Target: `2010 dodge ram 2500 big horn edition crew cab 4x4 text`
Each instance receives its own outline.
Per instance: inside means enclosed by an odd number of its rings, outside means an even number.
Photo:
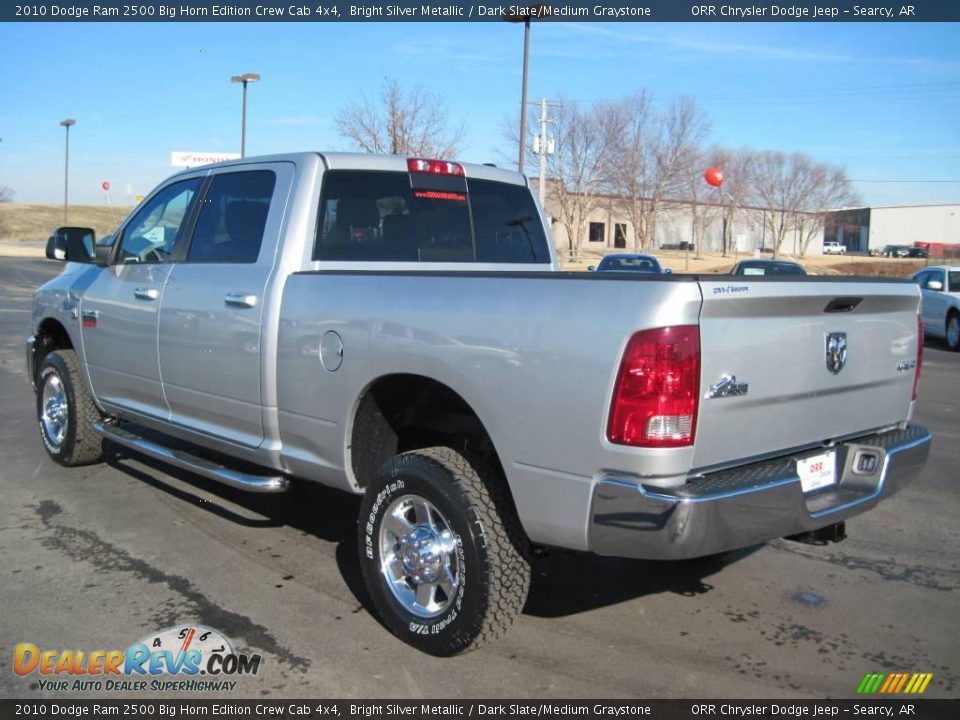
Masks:
[[[358,525],[360,563],[373,606],[389,629],[415,647],[439,655],[456,653],[498,636],[522,608],[528,588],[531,547],[550,546],[623,557],[675,559],[702,556],[833,526],[896,492],[919,473],[929,453],[930,433],[909,423],[920,373],[919,296],[915,284],[863,280],[560,272],[542,213],[522,175],[489,166],[355,154],[301,153],[240,160],[186,171],[171,177],[136,207],[109,239],[92,246],[89,232],[65,227],[51,238],[47,254],[74,262],[35,293],[27,358],[43,443],[52,458],[65,466],[100,461],[105,439],[227,484],[257,492],[281,492],[297,479],[363,494]]]

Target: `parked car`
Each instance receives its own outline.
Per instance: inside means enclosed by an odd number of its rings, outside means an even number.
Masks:
[[[663,269],[656,258],[651,255],[618,253],[605,256],[597,266],[589,266],[588,270],[594,272],[607,272],[611,271],[624,272],[636,272],[654,274],[671,274],[671,269]]]
[[[823,245],[823,254],[841,254],[841,255],[846,253],[846,247],[842,244],[838,242],[825,242]]]
[[[921,287],[921,313],[923,318],[925,335],[944,339],[950,349],[955,351],[960,349],[960,266],[934,266],[928,267],[914,274],[911,279]]]
[[[533,550],[547,546],[608,556],[670,560],[705,556],[806,532],[838,540],[839,523],[868,510],[915,479],[927,460],[932,435],[909,422],[920,375],[916,286],[851,278],[771,280],[748,277],[561,272],[549,228],[524,175],[502,169],[438,160],[361,154],[305,152],[243,159],[187,170],[167,179],[122,222],[109,246],[63,245],[64,271],[35,292],[25,358],[35,392],[38,436],[51,460],[68,467],[104,461],[104,441],[242,490],[269,493],[311,482],[359,495],[356,562],[374,609],[386,627],[412,646],[436,655],[452,655],[503,634],[526,603]],[[158,534],[156,552],[173,552],[177,544]]]
[[[885,245],[881,254],[886,257],[891,258],[904,258],[908,256],[910,250],[909,246],[899,245]]]
[[[807,275],[806,271],[800,264],[790,261],[773,260],[763,259],[751,259],[738,262],[730,274],[735,275],[751,275],[755,276],[774,275]]]
[[[906,257],[913,258],[918,258],[922,259],[928,257],[928,250],[924,248],[915,247],[908,248]]]

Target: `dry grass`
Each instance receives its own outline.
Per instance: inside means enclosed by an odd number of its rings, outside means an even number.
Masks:
[[[40,204],[0,203],[0,241],[45,241],[54,229],[63,225],[63,206]],[[130,210],[128,206],[69,206],[68,221],[69,225],[94,228],[98,238],[113,231]]]

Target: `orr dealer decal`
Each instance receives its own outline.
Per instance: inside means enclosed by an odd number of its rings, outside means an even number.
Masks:
[[[228,638],[218,631],[208,627],[191,625],[169,628],[149,636],[123,650],[72,650],[42,649],[32,642],[20,643],[15,646],[13,668],[16,675],[23,677],[38,677],[37,689],[49,691],[213,691],[233,691],[237,684],[236,676],[258,675],[262,660],[261,654],[237,653]]]

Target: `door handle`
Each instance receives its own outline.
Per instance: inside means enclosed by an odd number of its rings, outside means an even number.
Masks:
[[[136,288],[134,291],[135,298],[142,300],[150,300],[148,301],[156,300],[159,296],[158,290],[154,288]]]
[[[253,294],[243,293],[227,293],[225,297],[225,305],[236,307],[251,308],[255,307],[257,302],[257,296]]]

